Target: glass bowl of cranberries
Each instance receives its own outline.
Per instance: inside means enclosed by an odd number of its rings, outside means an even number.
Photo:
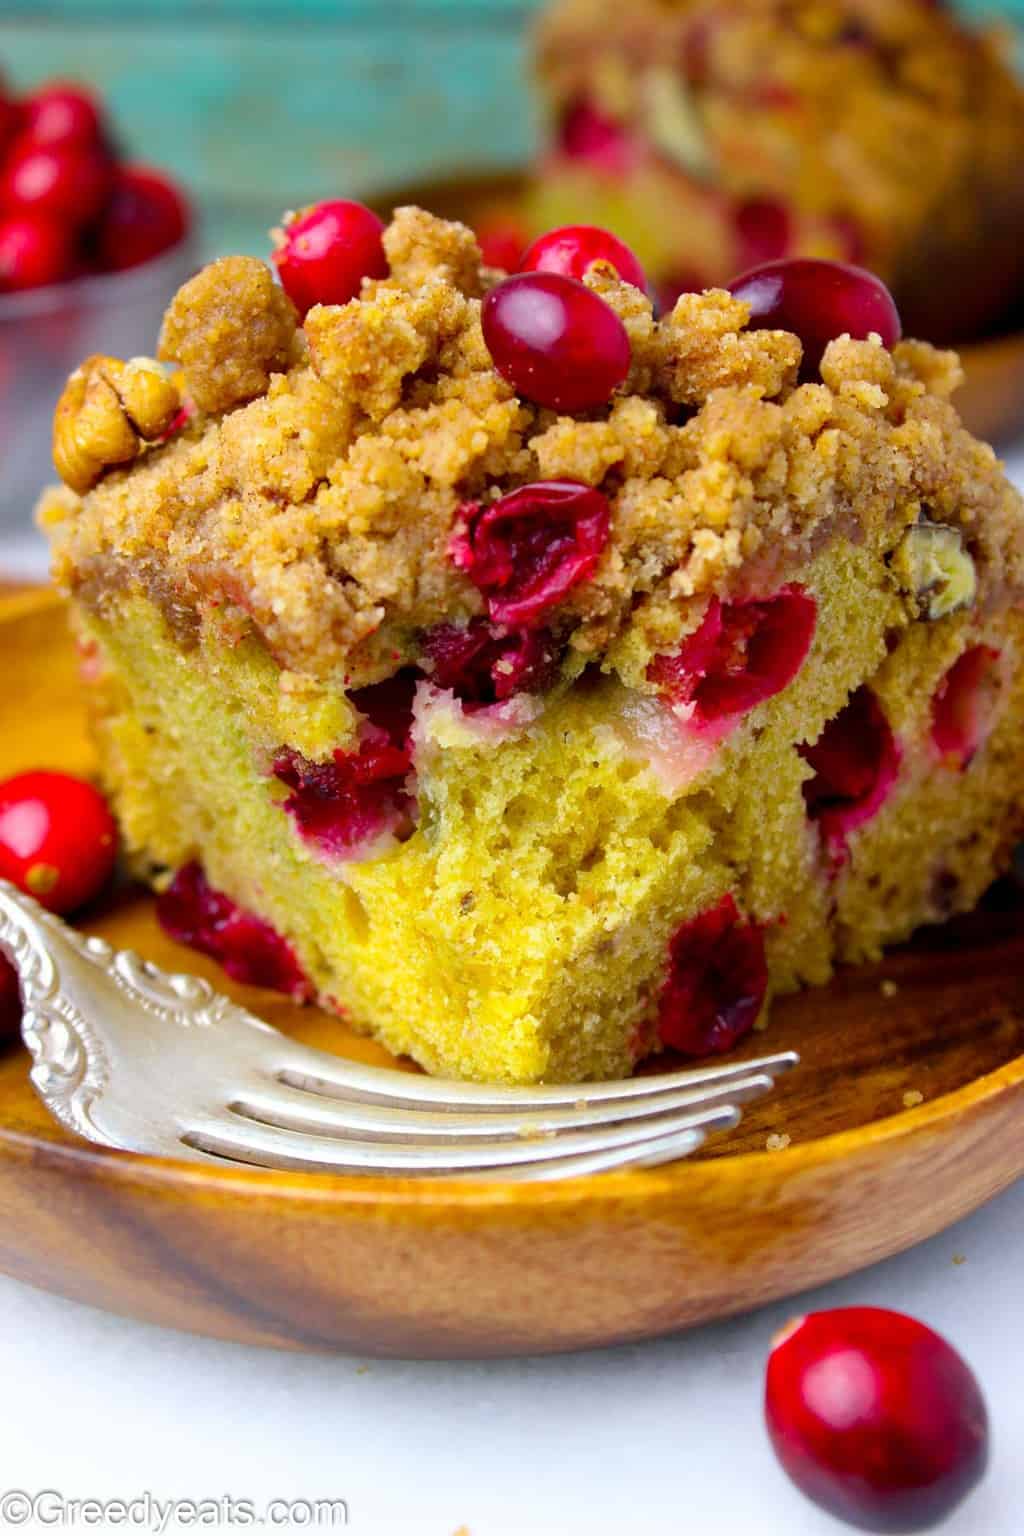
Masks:
[[[193,268],[191,210],[182,192],[166,174],[122,157],[100,101],[85,86],[57,80],[17,98],[0,81],[0,535],[28,527],[34,502],[49,472],[51,411],[65,379],[84,357],[96,351],[127,356],[150,350],[167,302]]]

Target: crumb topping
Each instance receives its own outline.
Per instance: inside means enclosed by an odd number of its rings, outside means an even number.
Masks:
[[[262,263],[247,257],[216,261],[183,287],[167,312],[159,354],[178,363],[196,412],[166,443],[144,446],[129,468],[113,468],[81,498],[62,488],[43,503],[59,582],[96,605],[127,589],[152,594],[181,630],[199,619],[255,635],[290,672],[353,687],[379,680],[424,655],[424,636],[440,624],[462,623],[486,611],[481,592],[451,558],[452,537],[466,502],[489,502],[537,479],[569,479],[600,488],[610,505],[610,536],[592,577],[569,590],[547,621],[574,652],[642,680],[647,658],[695,627],[706,597],[772,592],[832,537],[851,533],[891,548],[919,517],[960,526],[977,566],[980,602],[1009,585],[1024,590],[1024,517],[992,451],[966,434],[949,400],[960,376],[955,355],[905,341],[891,355],[875,341],[834,340],[824,356],[820,383],[797,385],[801,345],[789,332],[747,331],[748,308],[727,293],[687,294],[659,321],[642,292],[596,266],[586,280],[624,321],[632,349],[631,373],[605,409],[564,417],[520,399],[495,369],[480,332],[480,295],[491,281],[470,231],[415,209],[400,209],[383,237],[392,270],[345,306],[315,306],[299,331],[295,311]]]
[[[225,411],[266,392],[272,373],[284,371],[290,363],[298,319],[291,302],[273,280],[266,265],[253,257],[224,257],[202,269],[178,291],[166,314],[160,336],[159,358],[180,364],[188,392],[200,410],[212,414]]]

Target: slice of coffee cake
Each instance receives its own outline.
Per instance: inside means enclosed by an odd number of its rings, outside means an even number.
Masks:
[[[645,295],[599,259],[578,279],[547,270],[507,278],[483,268],[468,230],[402,208],[347,302],[308,307],[309,270],[300,315],[263,264],[244,257],[215,262],[182,288],[167,314],[158,363],[91,358],[73,379],[56,415],[55,454],[67,484],[43,504],[59,583],[71,594],[107,782],[136,868],[155,883],[169,931],[221,958],[231,974],[315,998],[433,1071],[506,1083],[611,1077],[665,1044],[696,1055],[725,1050],[761,1019],[770,991],[826,981],[838,960],[858,960],[974,901],[1006,864],[1022,826],[1024,516],[992,452],[963,431],[949,397],[960,378],[956,358],[899,338],[898,316],[875,278],[825,263],[775,271],[772,293],[686,295],[658,321]],[[285,228],[278,262],[287,289],[297,260]]]

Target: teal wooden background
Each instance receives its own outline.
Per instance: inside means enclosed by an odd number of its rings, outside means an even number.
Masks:
[[[329,194],[356,194],[442,170],[514,165],[528,153],[536,130],[526,75],[526,27],[538,0],[107,0],[0,4],[0,62],[16,84],[26,86],[57,73],[95,80],[108,97],[123,138],[135,155],[177,170],[200,201],[206,251],[264,248],[266,230],[284,209]],[[977,0],[963,8],[1024,16],[1024,0],[999,7]]]

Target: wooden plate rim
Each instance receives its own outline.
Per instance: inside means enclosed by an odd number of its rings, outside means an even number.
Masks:
[[[781,1178],[875,1151],[882,1144],[899,1142],[960,1116],[1011,1090],[1024,1090],[1024,1057],[1023,1053],[997,1069],[932,1100],[890,1116],[774,1151],[748,1152],[695,1162],[684,1160],[662,1169],[598,1175],[534,1185],[485,1180],[401,1179],[223,1167],[101,1148],[88,1143],[52,1142],[0,1126],[0,1145],[41,1165],[161,1189],[210,1186],[245,1195],[293,1200],[310,1199],[343,1207],[473,1208],[595,1206],[629,1196],[641,1201],[684,1191],[687,1182],[754,1183],[769,1163]],[[36,588],[0,598],[0,626],[51,609],[58,615],[63,600],[50,588]]]

